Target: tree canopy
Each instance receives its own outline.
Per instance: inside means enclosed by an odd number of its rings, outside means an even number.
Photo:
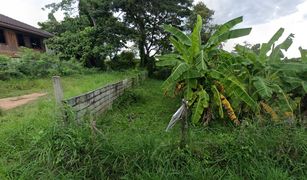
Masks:
[[[122,48],[126,46],[127,41],[133,42],[138,48],[138,52],[140,59],[140,67],[147,67],[150,73],[155,69],[155,61],[153,57],[157,53],[162,54],[172,49],[167,39],[170,35],[161,28],[163,24],[171,24],[183,30],[191,30],[189,25],[194,23],[196,14],[200,14],[203,19],[204,26],[210,22],[214,12],[207,8],[205,4],[200,3],[193,5],[191,0],[170,0],[166,1],[162,0],[71,0],[63,0],[59,3],[53,3],[45,6],[51,10],[48,21],[39,24],[42,28],[56,35],[55,37],[49,40],[48,44],[50,48],[64,58],[74,58],[79,59],[86,65],[90,67],[95,66],[95,67],[103,65],[103,60],[108,56],[112,58]],[[53,15],[58,10],[64,11],[65,17],[62,22],[58,22]]]

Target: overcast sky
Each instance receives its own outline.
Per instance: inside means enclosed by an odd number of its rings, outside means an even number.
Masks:
[[[202,1],[211,9],[215,10],[214,21],[216,23],[222,23],[239,16],[244,16],[244,22],[239,27],[253,27],[252,33],[248,36],[230,41],[226,44],[226,48],[230,51],[235,43],[242,43],[246,41],[252,44],[264,42],[267,42],[272,35],[281,27],[285,27],[284,39],[289,33],[294,33],[295,35],[294,43],[287,54],[291,57],[299,56],[298,46],[301,46],[307,50],[307,0],[197,0]],[[45,5],[54,2],[58,2],[62,0],[0,0],[0,13],[37,27],[37,22],[46,21],[48,12],[42,10],[41,8]],[[56,17],[60,20],[62,18],[61,14],[57,14]]]
[[[43,11],[42,8],[46,5],[55,2],[59,2],[62,0],[0,0],[0,14],[2,14],[10,17],[28,24],[33,26],[38,27],[37,23],[39,22],[46,21],[48,18],[48,11]],[[55,15],[60,19],[63,17],[59,13]]]
[[[253,29],[250,35],[245,37],[229,41],[226,45],[226,50],[231,50],[236,43],[242,43],[245,41],[252,44],[267,42],[277,30],[281,27],[285,28],[285,32],[282,39],[285,39],[290,33],[294,33],[295,35],[294,43],[288,51],[286,56],[293,57],[301,56],[297,47],[301,46],[307,50],[307,0],[202,0],[209,8],[215,10],[214,21],[216,23],[222,23],[239,16],[244,16],[244,22],[238,27],[252,27]]]

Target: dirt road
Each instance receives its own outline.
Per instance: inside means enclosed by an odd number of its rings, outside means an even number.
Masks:
[[[40,97],[44,96],[47,94],[45,93],[32,93],[34,94],[30,94],[21,96],[6,98],[0,99],[0,109],[7,110],[12,109],[16,107],[24,105],[37,99]]]

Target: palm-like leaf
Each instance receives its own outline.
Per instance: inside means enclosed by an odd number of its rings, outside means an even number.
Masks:
[[[211,86],[211,90],[213,93],[214,100],[214,104],[217,106],[220,117],[222,118],[224,117],[223,108],[221,100],[221,95],[216,86],[214,85]]]
[[[176,54],[165,54],[167,55],[157,56],[156,57],[158,61],[156,64],[158,66],[169,66],[173,67],[179,65],[182,61],[178,58],[181,57]]]
[[[170,40],[173,45],[176,49],[181,55],[183,60],[185,60],[186,63],[190,63],[191,62],[190,53],[187,48],[181,41],[177,41],[175,38],[171,37],[170,36]]]
[[[175,37],[181,42],[189,46],[191,46],[191,39],[185,34],[180,30],[178,28],[174,27],[171,25],[163,25],[163,29],[168,32],[172,34]]]
[[[191,35],[192,45],[191,44],[191,49],[193,56],[195,56],[200,52],[201,48],[201,38],[200,34],[202,29],[202,21],[201,16],[198,15],[197,17],[197,21],[195,25],[194,29]]]
[[[236,77],[225,77],[224,82],[223,80],[224,87],[225,85],[227,95],[236,99],[240,99],[254,111],[254,112],[258,112],[259,110],[258,104],[255,101],[246,91],[242,84],[238,82],[235,78]]]
[[[220,26],[215,32],[209,39],[206,45],[205,46],[206,48],[210,48],[215,47],[221,42],[223,41],[219,40],[217,39],[219,39],[221,35],[225,34],[224,36],[228,36],[226,34],[230,32],[228,31],[235,26],[243,21],[243,17],[241,16],[242,17],[238,17],[227,22]],[[226,40],[225,38],[224,40]]]
[[[163,86],[167,88],[171,85],[177,82],[180,77],[180,76],[184,75],[182,74],[188,71],[190,67],[189,65],[185,63],[180,63],[182,64],[179,64],[173,72],[163,84]]]
[[[211,42],[213,45],[217,45],[227,40],[236,38],[244,36],[249,35],[252,29],[253,28],[244,28],[242,29],[237,29],[229,31],[219,36]]]
[[[198,123],[201,118],[201,116],[203,113],[204,109],[208,107],[209,105],[209,97],[208,93],[204,90],[201,90],[201,91],[197,93],[198,97],[198,99],[196,103],[194,104],[193,108],[192,121],[194,124]]]
[[[279,39],[282,35],[284,31],[283,27],[282,29],[281,27],[273,36],[269,41],[268,43],[263,43],[261,47],[259,57],[260,55],[262,61],[266,55],[271,49],[271,48],[275,42],[279,40]]]
[[[261,77],[258,76],[253,79],[253,82],[254,80],[253,84],[257,91],[255,93],[259,94],[262,98],[268,98],[272,97],[273,91],[271,87],[269,87],[268,82],[267,84],[266,80]]]

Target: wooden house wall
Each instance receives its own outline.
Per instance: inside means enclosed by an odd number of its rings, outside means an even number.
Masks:
[[[0,44],[0,53],[4,54],[13,55],[18,51],[17,39],[14,31],[6,29],[3,29],[6,42],[5,44],[1,43]]]
[[[17,32],[13,30],[2,28],[0,27],[4,32],[5,40],[6,38],[6,44],[0,43],[0,54],[4,54],[12,56],[17,56],[17,55],[19,48],[17,38],[17,33],[23,34],[24,35],[24,39],[25,45],[27,48],[31,48],[30,36],[33,36],[28,34],[20,32]],[[41,37],[40,36],[41,45],[41,49],[38,50],[45,51],[45,46],[43,42],[43,38]]]

